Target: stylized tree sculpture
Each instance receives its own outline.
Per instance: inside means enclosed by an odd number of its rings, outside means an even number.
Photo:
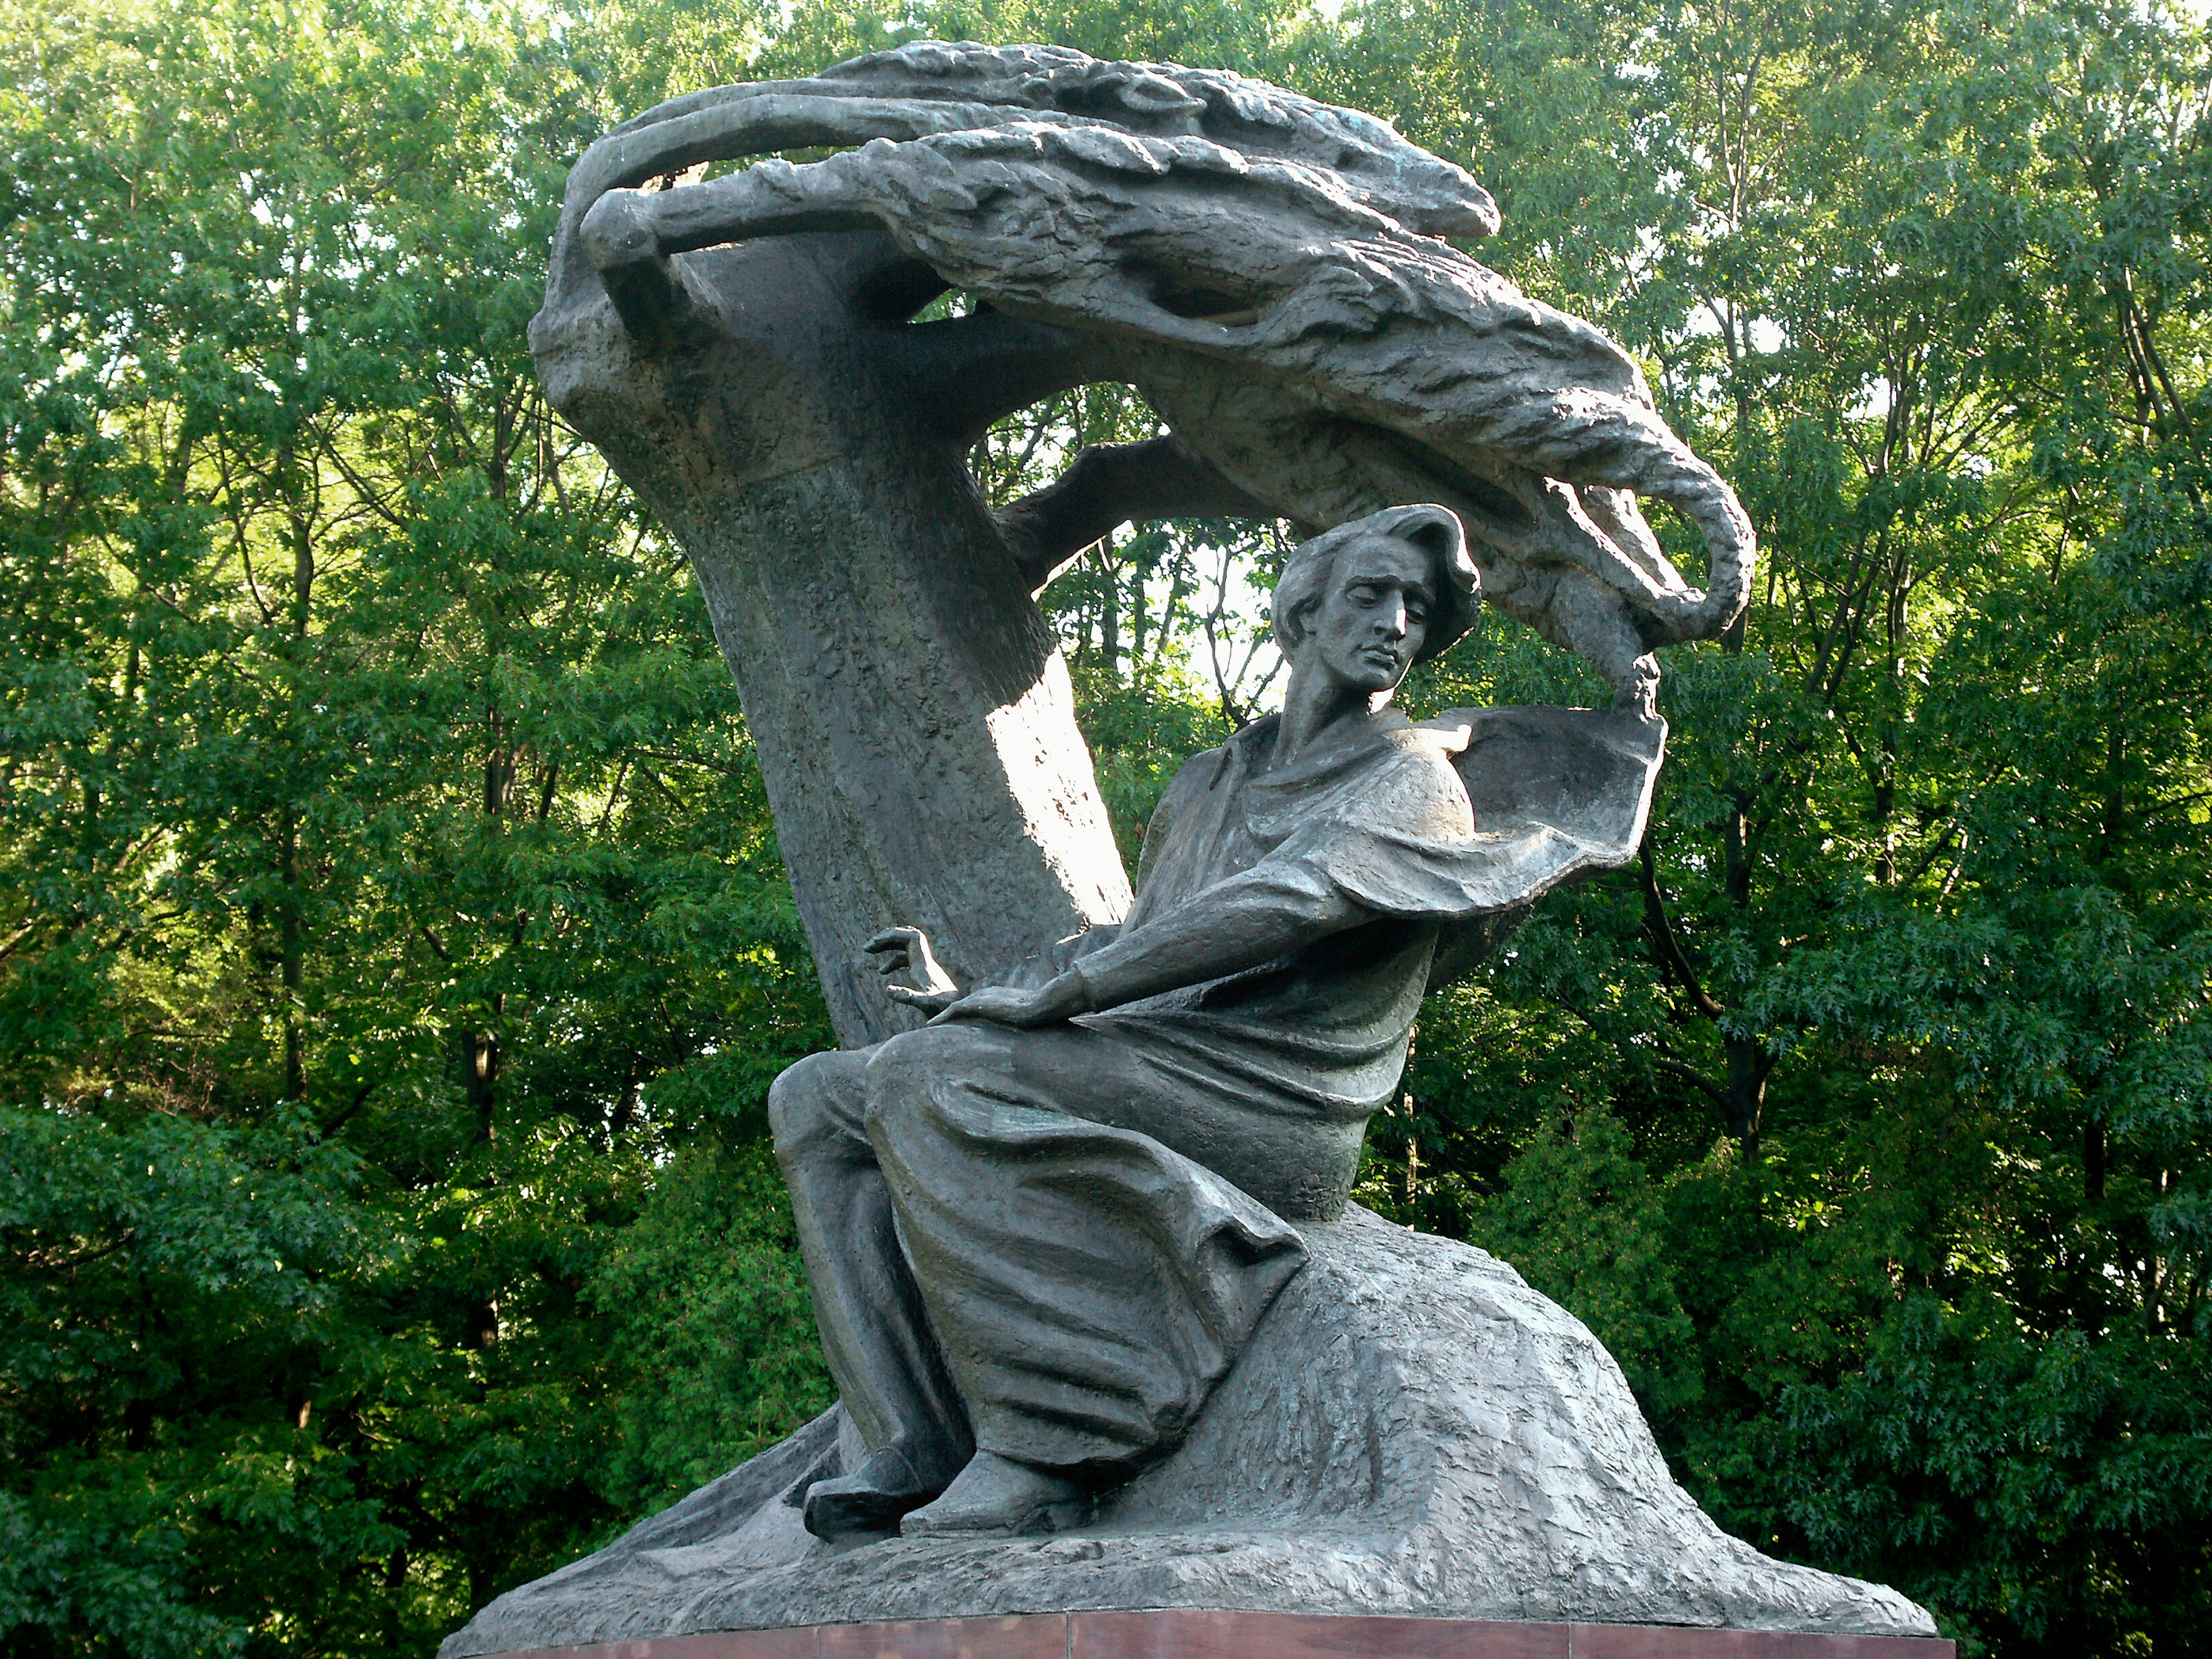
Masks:
[[[858,966],[862,942],[894,921],[921,925],[963,981],[1123,909],[1128,902],[1057,651],[1032,596],[1074,554],[1123,520],[1191,515],[1280,516],[1319,529],[1400,502],[1439,501],[1462,514],[1492,604],[1595,662],[1626,704],[1650,708],[1658,643],[1715,636],[1742,610],[1754,558],[1751,527],[1730,489],[1660,421],[1636,366],[1595,327],[1532,300],[1440,239],[1494,232],[1496,207],[1474,180],[1373,119],[1224,72],[1098,61],[1066,49],[924,43],[843,64],[811,80],[727,87],[667,102],[593,145],[572,172],[532,349],[552,398],[679,538],[696,568],[759,750],[779,833],[842,1041],[871,1042],[912,1022]],[[1134,386],[1173,435],[1083,452],[1055,483],[993,514],[965,459],[990,423],[1063,389],[1101,380]],[[1693,590],[1660,552],[1636,497],[1669,501],[1700,529],[1711,554],[1708,586]],[[722,179],[649,192],[635,188],[707,162],[814,148],[841,151],[805,166],[771,159]],[[979,301],[969,316],[919,324],[909,319],[950,286]]]

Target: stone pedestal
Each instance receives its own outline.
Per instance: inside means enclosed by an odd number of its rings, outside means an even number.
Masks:
[[[1086,1525],[1051,1536],[890,1539],[837,1549],[805,1534],[799,1508],[810,1482],[837,1474],[858,1446],[836,1410],[588,1558],[500,1597],[442,1645],[441,1659],[547,1652],[598,1659],[829,1659],[866,1655],[1243,1655],[1556,1656],[1558,1659],[1829,1659],[1948,1655],[1929,1613],[1892,1589],[1770,1558],[1722,1532],[1673,1480],[1617,1365],[1585,1328],[1480,1249],[1395,1227],[1355,1208],[1339,1222],[1303,1227],[1310,1255],[1176,1454],[1104,1500]]]
[[[1183,1610],[1153,1610],[827,1625],[768,1631],[721,1632],[586,1646],[535,1650],[501,1659],[1954,1659],[1954,1644],[1939,1638],[1706,1629],[1663,1626],[1560,1623]]]

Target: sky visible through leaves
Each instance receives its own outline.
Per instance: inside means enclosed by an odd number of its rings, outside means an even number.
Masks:
[[[681,555],[544,403],[526,346],[563,174],[592,137],[675,92],[795,74],[911,38],[1033,40],[1234,68],[1383,115],[1496,192],[1506,227],[1479,255],[1635,353],[1668,418],[1737,486],[1763,550],[1752,610],[1726,640],[1662,653],[1671,750],[1642,865],[1553,899],[1483,975],[1425,1006],[1401,1098],[1372,1125],[1359,1201],[1502,1254],[1616,1353],[1677,1474],[1724,1528],[1772,1553],[1897,1584],[1975,1656],[2189,1655],[2212,1648],[2212,539],[2207,539],[2212,59],[2203,10],[2060,0],[1559,0],[921,4],[894,15],[812,3],[0,0],[0,1641],[12,1656],[422,1655],[491,1595],[560,1565],[776,1440],[830,1400],[764,1125],[769,1081],[830,1038],[744,720]],[[1279,695],[1260,635],[1285,527],[1199,522],[1125,527],[1047,590],[1125,858],[1174,769]],[[1602,701],[1585,666],[1496,618],[1407,687],[1408,706]],[[1036,486],[1081,446],[1158,430],[1132,393],[1100,386],[1006,422],[974,458],[994,500]],[[1662,520],[1669,553],[1694,573],[1695,535]]]

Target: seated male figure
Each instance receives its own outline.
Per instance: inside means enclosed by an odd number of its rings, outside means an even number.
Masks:
[[[1291,668],[1284,708],[1184,765],[1148,825],[1135,905],[1119,927],[1097,927],[963,995],[914,928],[892,928],[870,943],[884,970],[920,979],[891,993],[935,1018],[869,1049],[811,1055],[777,1079],[769,1106],[829,1363],[868,1455],[859,1467],[809,1489],[805,1524],[824,1538],[898,1528],[910,1534],[1021,1530],[1066,1523],[1089,1498],[1175,1448],[1305,1253],[1294,1222],[1333,1218],[1347,1200],[1367,1118],[1395,1093],[1441,927],[1498,907],[1468,859],[1474,823],[1447,734],[1415,726],[1389,704],[1410,665],[1456,641],[1474,623],[1478,585],[1457,520],[1442,507],[1395,508],[1331,532],[1297,550],[1278,584],[1273,628]]]

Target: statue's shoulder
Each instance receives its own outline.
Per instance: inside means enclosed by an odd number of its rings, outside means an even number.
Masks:
[[[1433,835],[1459,837],[1473,832],[1473,812],[1457,762],[1468,747],[1471,732],[1467,722],[1446,720],[1409,723],[1384,733],[1385,755],[1378,765],[1368,799],[1373,813],[1404,828]]]
[[[1206,787],[1230,763],[1233,744],[1222,744],[1197,751],[1182,763],[1170,785],[1170,792]]]
[[[1230,748],[1226,744],[1197,752],[1182,763],[1164,793],[1155,811],[1155,816],[1173,817],[1193,799],[1204,794],[1230,770]]]
[[[1271,714],[1246,725],[1219,745],[1196,752],[1182,764],[1162,799],[1163,807],[1214,788],[1238,770],[1252,769],[1270,748],[1280,716]]]
[[[1232,770],[1232,750],[1237,740],[1233,737],[1229,743],[1196,753],[1182,763],[1152,810],[1144,830],[1145,847],[1139,871],[1139,887],[1149,878],[1160,851],[1180,818]]]

